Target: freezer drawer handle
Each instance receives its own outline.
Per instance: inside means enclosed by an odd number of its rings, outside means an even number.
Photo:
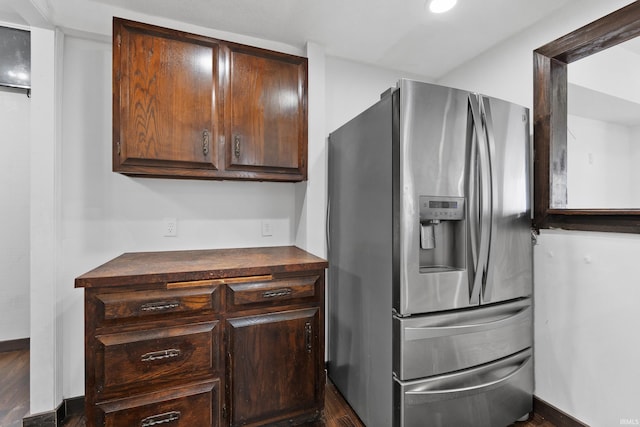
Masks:
[[[141,427],[149,427],[153,426],[172,422],[177,421],[180,419],[181,414],[178,410],[151,416],[143,419],[140,424]]]
[[[442,394],[462,394],[466,395],[475,394],[497,388],[502,384],[508,381],[512,378],[516,376],[526,368],[531,359],[531,356],[527,356],[519,366],[507,375],[499,379],[492,381],[467,387],[448,389],[427,390],[419,391],[407,391],[405,395],[416,396],[421,396],[425,397],[439,395],[438,400],[442,400]]]
[[[404,337],[406,341],[411,341],[427,339],[443,336],[461,335],[480,332],[486,330],[498,328],[505,324],[516,322],[530,315],[531,308],[528,306],[516,312],[516,314],[493,321],[484,323],[457,325],[452,326],[406,327]]]

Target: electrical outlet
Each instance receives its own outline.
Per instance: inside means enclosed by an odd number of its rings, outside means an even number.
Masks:
[[[164,229],[164,236],[167,237],[176,237],[177,235],[177,219],[175,218],[165,218],[163,219]]]
[[[263,220],[261,224],[262,226],[262,236],[264,237],[268,237],[273,235],[273,226],[271,221],[267,220]]]

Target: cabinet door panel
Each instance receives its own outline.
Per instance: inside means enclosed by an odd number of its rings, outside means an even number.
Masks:
[[[115,19],[114,27],[114,171],[136,171],[135,166],[196,167],[216,170],[216,136],[217,130],[216,116],[217,68],[219,48],[216,41],[169,30]]]
[[[306,173],[306,145],[307,137],[306,118],[306,85],[307,63],[305,58],[282,55],[257,49],[251,49],[244,47],[232,47],[230,51],[229,80],[229,92],[226,98],[230,124],[227,136],[227,169],[234,169],[288,173]]]
[[[251,425],[259,420],[275,421],[282,417],[316,408],[321,405],[323,381],[321,375],[323,370],[319,368],[321,347],[319,341],[319,308],[311,308],[229,319],[228,324],[228,350],[230,354],[228,380],[230,385],[231,425]]]

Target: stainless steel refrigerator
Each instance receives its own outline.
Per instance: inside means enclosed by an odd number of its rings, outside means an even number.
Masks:
[[[327,221],[329,266],[328,285],[328,375],[367,427],[505,426],[527,415],[532,409],[533,372],[532,349],[532,244],[530,226],[529,150],[529,109],[475,93],[403,79],[393,88],[385,92],[377,103],[329,135],[329,197]]]

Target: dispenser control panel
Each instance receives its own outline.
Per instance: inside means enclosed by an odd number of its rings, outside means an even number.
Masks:
[[[460,220],[464,219],[464,197],[423,196],[420,196],[420,220]]]

